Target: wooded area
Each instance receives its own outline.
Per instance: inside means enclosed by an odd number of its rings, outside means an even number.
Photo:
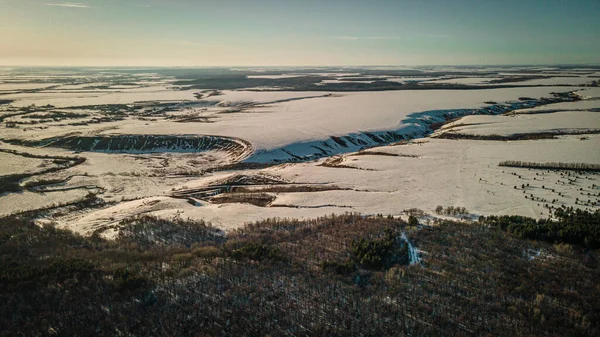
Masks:
[[[520,239],[522,231],[510,230],[518,236],[503,231],[529,222],[525,219],[489,218],[483,223],[465,223],[439,221],[433,226],[420,226],[411,218],[412,226],[397,218],[345,214],[310,220],[271,219],[248,225],[227,235],[209,224],[181,220],[163,220],[147,216],[120,223],[118,239],[109,242],[98,235],[83,237],[49,226],[40,227],[28,216],[11,216],[0,220],[0,336],[82,335],[111,336],[118,334],[184,336],[211,335],[358,335],[463,336],[467,335],[520,336],[558,335],[565,336],[591,336],[600,334],[599,253],[582,245],[555,244]],[[598,214],[565,211],[557,214],[562,224],[597,226]],[[420,252],[422,263],[408,265],[406,243],[400,234],[405,234]]]

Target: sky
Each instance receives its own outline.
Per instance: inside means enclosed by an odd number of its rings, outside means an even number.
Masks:
[[[78,0],[73,2],[58,0],[0,0],[0,65],[75,66],[291,66],[436,65],[587,64],[600,64],[600,0],[298,0]]]

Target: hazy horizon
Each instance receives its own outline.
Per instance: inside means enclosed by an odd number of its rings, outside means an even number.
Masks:
[[[385,65],[370,64],[356,65],[291,65],[237,65],[233,64],[213,65],[151,65],[124,65],[120,64],[110,65],[92,65],[88,64],[74,65],[47,65],[41,64],[37,65],[17,64],[6,65],[0,63],[0,68],[38,68],[43,69],[66,68],[81,68],[85,69],[102,68],[112,68],[124,70],[131,69],[202,69],[204,68],[245,70],[264,69],[278,70],[301,69],[324,69],[328,68],[337,69],[359,69],[388,68],[391,70],[450,67],[457,68],[478,68],[487,69],[496,68],[545,67],[553,68],[554,67],[600,67],[600,62],[596,63],[579,63],[515,64],[443,64]]]
[[[285,2],[266,0],[249,3],[244,1],[140,0],[123,1],[101,0],[58,1],[48,0],[0,0],[0,37],[5,43],[0,46],[0,66],[105,66],[174,67],[286,67],[347,66],[512,65],[600,64],[600,2],[589,0],[559,1],[513,0],[498,2],[467,0],[450,2],[440,0],[412,1],[319,1]]]

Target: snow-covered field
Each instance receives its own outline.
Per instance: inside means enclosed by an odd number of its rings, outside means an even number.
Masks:
[[[112,210],[103,210],[90,217],[99,220],[104,214],[121,213],[132,214],[160,209],[157,213],[166,216],[174,216],[178,213],[185,218],[201,218],[225,228],[236,227],[243,223],[271,217],[311,217],[338,212],[359,212],[367,214],[387,214],[400,215],[405,209],[418,208],[431,213],[438,205],[466,207],[472,215],[512,214],[536,217],[548,217],[548,211],[543,205],[556,198],[560,199],[555,205],[574,205],[582,187],[586,193],[592,192],[591,185],[600,183],[600,176],[591,174],[585,176],[579,185],[558,185],[562,178],[559,172],[544,172],[542,176],[537,176],[534,170],[508,168],[497,166],[501,161],[512,160],[543,162],[561,161],[600,164],[600,136],[595,135],[583,142],[577,137],[566,137],[556,140],[505,142],[460,141],[435,139],[403,145],[375,148],[368,151],[389,153],[393,155],[344,155],[343,167],[320,167],[322,161],[298,164],[287,164],[259,171],[246,172],[251,174],[266,173],[296,182],[332,185],[345,189],[319,192],[278,193],[271,207],[261,207],[245,204],[211,204],[203,201],[198,207],[181,200],[163,199],[147,208],[141,207],[137,204],[115,206]],[[186,187],[203,186],[203,179],[187,182]],[[68,219],[73,226],[83,226],[88,220]],[[524,198],[530,195],[549,200],[545,202]],[[521,184],[530,184],[524,193]],[[541,187],[552,187],[556,192]],[[565,197],[558,197],[559,191]]]
[[[246,102],[261,103],[238,113],[218,114],[218,122],[208,124],[184,124],[167,121],[150,125],[142,123],[130,123],[110,132],[112,133],[135,134],[169,134],[173,133],[186,134],[194,133],[209,134],[216,134],[245,139],[253,143],[257,150],[270,150],[294,143],[312,140],[325,140],[331,136],[340,136],[352,133],[396,130],[413,125],[410,120],[411,114],[424,112],[471,109],[487,106],[486,101],[506,102],[517,101],[520,96],[537,97],[549,97],[551,92],[564,91],[562,87],[535,87],[533,88],[514,88],[466,91],[446,90],[330,93],[274,92],[249,92],[227,91],[221,96],[206,98],[210,100],[217,99],[231,107]]]
[[[150,87],[122,90],[118,92],[111,91],[105,92],[101,90],[97,91],[73,92],[49,92],[51,93],[42,92],[33,94],[27,93],[23,93],[3,95],[3,99],[15,100],[14,106],[29,106],[34,104],[38,106],[49,104],[58,107],[80,106],[110,104],[132,104],[136,102],[149,101],[195,100],[194,91],[189,90],[181,91],[170,90],[162,85],[155,87]]]
[[[551,113],[537,114],[520,114],[501,116],[467,116],[455,122],[447,124],[441,131],[450,131],[454,133],[476,135],[508,135],[524,133],[555,132],[563,132],[582,133],[591,130],[596,130],[600,131],[600,113],[587,111],[571,111],[568,110]]]
[[[41,166],[46,165],[45,161],[41,159],[32,158],[28,158],[13,154],[10,153],[0,152],[0,171],[3,175],[14,174],[39,171]]]
[[[34,157],[0,152],[0,177],[27,173],[19,185],[46,180],[62,181],[14,193],[0,194],[0,215],[74,202],[91,192],[107,202],[105,206],[59,214],[51,219],[59,225],[85,234],[117,224],[122,219],[141,214],[202,219],[224,228],[236,228],[247,222],[273,217],[307,218],[341,212],[400,215],[405,209],[418,208],[432,214],[437,205],[467,207],[470,217],[494,214],[515,214],[536,217],[548,216],[550,207],[567,206],[597,209],[599,189],[590,186],[600,184],[600,174],[578,173],[577,183],[567,183],[560,171],[534,170],[497,166],[502,161],[552,162],[600,164],[600,118],[600,89],[578,85],[590,83],[589,71],[576,77],[553,77],[548,86],[465,90],[411,90],[362,92],[218,90],[177,89],[173,77],[156,75],[84,75],[71,74],[3,76],[11,93],[0,94],[0,100],[13,101],[0,106],[0,149],[22,152]],[[266,192],[273,200],[266,205],[211,202],[210,193],[223,193],[216,182],[236,177],[272,177],[283,185]],[[446,132],[473,135],[503,135],[551,132],[562,134],[553,139],[510,141],[455,140],[434,138]],[[188,139],[206,134],[239,141],[244,149],[234,154],[216,148],[189,148]],[[44,159],[44,155],[86,159],[83,163],[61,170],[38,175],[55,159]],[[351,72],[323,72],[319,76],[339,77],[348,76],[370,78],[378,76],[404,82],[411,79],[431,81],[434,77],[367,75]],[[477,85],[505,75],[474,75],[456,81],[437,74],[437,82]],[[576,92],[583,100],[534,106],[558,92]],[[308,75],[283,72],[279,75],[262,75],[258,72],[248,78],[285,79]],[[158,142],[155,148],[147,149],[148,137],[172,136],[168,144]],[[43,89],[52,84],[27,82],[59,80],[61,84],[51,90]],[[291,190],[298,183],[316,190]],[[430,138],[422,138],[451,119]],[[266,183],[254,182],[252,188],[266,188]],[[127,149],[118,143],[129,138]],[[576,69],[564,73],[573,76]],[[258,167],[251,163],[269,164]]]
[[[460,84],[479,85],[490,84],[489,81],[500,79],[497,77],[467,77],[465,78],[455,78],[435,80],[428,82],[431,83],[437,83],[456,84]]]

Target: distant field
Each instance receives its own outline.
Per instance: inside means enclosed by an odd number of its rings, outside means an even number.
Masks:
[[[467,207],[469,216],[507,214],[546,217],[553,207],[568,206],[597,209],[596,175],[584,174],[575,183],[563,185],[556,172],[546,172],[543,177],[515,168],[501,168],[497,163],[508,162],[600,164],[597,154],[599,122],[593,109],[600,109],[600,93],[589,76],[600,75],[600,69],[515,67],[441,68],[432,67],[407,69],[361,68],[280,68],[114,69],[108,72],[86,69],[47,70],[42,68],[14,69],[0,74],[1,147],[7,160],[21,159],[4,167],[0,173],[5,189],[0,199],[3,214],[69,204],[92,192],[107,203],[101,207],[51,217],[59,226],[87,234],[133,216],[148,213],[167,218],[177,214],[196,219],[209,219],[224,229],[270,217],[310,217],[352,210],[368,214],[400,214],[404,209],[419,208],[430,214],[438,205]],[[58,158],[83,158],[84,164],[50,170],[43,156]],[[243,191],[236,185],[214,183],[238,175],[252,177],[254,182]],[[286,185],[274,189],[255,177],[270,177]],[[354,152],[367,150],[370,156],[354,156]],[[27,154],[27,158],[16,157],[9,152]],[[529,189],[513,188],[528,183]]]

